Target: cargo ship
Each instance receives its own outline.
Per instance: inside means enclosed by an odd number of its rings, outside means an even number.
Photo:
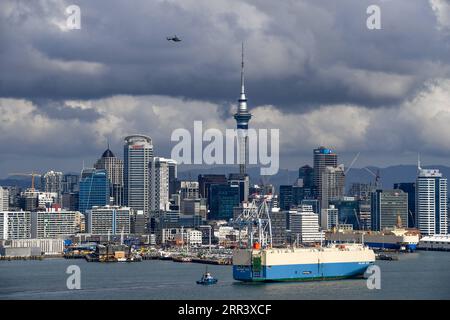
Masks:
[[[305,247],[299,248],[293,247],[273,248],[271,244],[272,240],[271,222],[267,204],[263,201],[257,208],[254,203],[237,218],[236,222],[239,227],[247,227],[248,244],[244,246],[240,244],[238,248],[233,251],[233,278],[238,281],[251,282],[305,281],[342,279],[363,277],[368,267],[376,262],[373,250],[361,244],[331,244],[327,246]]]
[[[360,244],[342,244],[340,245],[332,245],[324,247],[298,248],[270,248],[262,249],[257,247],[250,249],[236,249],[233,253],[233,279],[241,281],[261,281],[265,282],[282,281],[301,281],[341,279],[362,277],[369,266],[375,262],[375,256],[374,251]]]
[[[378,232],[371,231],[369,232],[361,231],[340,231],[328,233],[326,235],[326,240],[329,242],[335,242],[339,243],[346,242],[351,242],[362,243],[374,249],[386,249],[410,252],[414,252],[417,248],[419,241],[419,233],[409,230],[401,228],[393,228],[395,229]]]

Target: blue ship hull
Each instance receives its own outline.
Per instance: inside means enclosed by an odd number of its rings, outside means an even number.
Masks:
[[[278,265],[276,266],[261,266],[261,269],[257,272],[253,272],[251,266],[243,266],[233,265],[233,279],[241,281],[261,281],[265,282],[282,281],[302,281],[325,280],[352,278],[362,277],[369,266],[374,263],[370,262],[352,262],[350,263],[333,263],[311,264]]]
[[[365,242],[364,244],[371,248],[382,249],[388,249],[401,250],[399,249],[403,246],[406,248],[406,251],[414,252],[417,248],[417,244],[412,244],[402,245],[397,243],[383,243],[369,242]]]

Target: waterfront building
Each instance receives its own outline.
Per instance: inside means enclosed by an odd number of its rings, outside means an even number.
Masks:
[[[137,234],[139,235],[144,234],[148,234],[148,217],[142,212],[144,211],[134,211],[131,217],[130,223],[131,223],[130,229],[132,234]]]
[[[422,169],[419,164],[419,173],[416,182],[416,226],[420,231],[422,235],[431,235],[440,234],[444,235],[448,233],[447,185],[447,178],[443,177],[439,170],[433,169]]]
[[[38,248],[38,254],[51,255],[62,254],[64,251],[64,239],[17,239],[15,240],[9,240],[5,242],[4,246],[11,248]]]
[[[96,206],[91,209],[87,215],[87,227],[88,233],[99,235],[104,235],[109,234],[114,235],[123,233],[124,234],[130,234],[131,228],[131,221],[132,209],[128,207],[114,206],[105,205],[107,206]]]
[[[338,216],[338,209],[333,205],[328,205],[330,206],[326,209],[327,213],[327,230],[331,230],[332,228],[337,227],[339,223]]]
[[[399,189],[394,190],[377,190],[372,193],[371,206],[372,218],[371,216],[372,230],[375,231],[382,231],[386,229],[403,226],[398,224],[408,223],[408,194]]]
[[[21,239],[27,239],[31,238],[31,212],[27,211],[2,211],[0,214],[0,240]]]
[[[302,205],[304,206],[300,206],[295,210],[289,210],[290,219],[290,223],[291,239],[294,240],[297,245],[301,243],[309,243],[322,242],[324,239],[324,233],[320,231],[319,220],[319,215],[313,212],[312,206]]]
[[[124,190],[123,175],[124,166],[123,161],[115,156],[108,146],[107,150],[104,151],[100,159],[94,164],[94,168],[98,170],[106,170],[110,186],[110,196],[114,198],[113,203],[115,205],[123,205],[123,194]]]
[[[45,211],[31,212],[31,237],[40,239],[49,238],[61,238],[76,234],[76,233],[80,232],[81,213],[76,211],[67,211],[59,209],[48,209]]]
[[[83,169],[82,174],[82,178],[80,182],[79,203],[79,208],[80,212],[85,213],[93,207],[96,206],[104,206],[110,203],[109,186],[109,182],[106,170],[87,169]]]
[[[150,161],[153,156],[153,147],[152,140],[150,137],[143,135],[132,135],[125,138],[124,151],[124,201],[125,205],[135,210],[142,210],[145,214],[149,214],[150,208],[149,201],[150,197],[149,190],[150,183],[148,170]]]
[[[280,210],[280,208],[273,208],[270,213],[272,232],[272,245],[275,247],[284,247],[287,243],[287,222],[288,224],[287,217],[287,211]]]

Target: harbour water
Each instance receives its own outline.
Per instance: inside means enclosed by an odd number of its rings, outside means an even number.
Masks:
[[[205,270],[206,265],[191,263],[178,263],[170,261],[152,260],[135,263],[89,263],[84,260],[46,259],[41,261],[0,261],[0,299],[196,299],[278,299],[282,300],[295,299],[450,299],[450,252],[421,252],[409,254],[401,254],[398,261],[376,261],[381,270],[381,290],[368,290],[365,279],[312,282],[270,283],[242,283],[233,280],[231,266],[208,265],[208,269],[219,281],[216,285],[202,286],[195,283]],[[66,281],[69,276],[66,272],[67,267],[74,264],[81,268],[81,290],[67,290]]]

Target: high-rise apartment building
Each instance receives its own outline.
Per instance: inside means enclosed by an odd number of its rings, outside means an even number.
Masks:
[[[8,211],[9,209],[9,190],[4,188],[0,186],[0,211]]]
[[[170,198],[169,192],[170,178],[170,172],[171,168],[176,170],[176,162],[173,160],[160,157],[155,157],[150,159],[148,171],[149,173],[149,193],[150,197],[149,202],[151,212],[165,211],[169,210]]]
[[[423,169],[419,167],[419,173],[416,182],[416,226],[420,231],[422,235],[448,234],[448,229],[447,188],[447,179],[443,177],[439,170],[431,169]]]
[[[149,163],[153,155],[153,147],[152,140],[150,137],[143,135],[133,135],[125,138],[124,151],[124,204],[134,210],[142,210],[144,214],[148,214],[150,210],[149,199],[150,199],[149,188]]]
[[[69,236],[80,232],[80,217],[81,213],[76,211],[68,211],[62,210],[48,209],[45,211],[31,212],[31,230],[32,238],[37,238],[41,239],[46,238],[50,238],[55,239]]]
[[[113,235],[118,234],[129,234],[131,225],[131,217],[133,213],[132,209],[127,207],[113,206],[106,205],[108,206],[96,206],[91,209],[87,217],[87,227],[88,233],[99,235],[104,235],[109,234]]]
[[[46,192],[52,193],[56,193],[58,196],[57,202],[59,203],[61,202],[62,186],[63,175],[62,172],[49,171],[47,172],[41,176],[41,191]]]
[[[30,239],[31,237],[31,212],[25,211],[18,211],[12,212],[8,211],[0,212],[0,240]]]

